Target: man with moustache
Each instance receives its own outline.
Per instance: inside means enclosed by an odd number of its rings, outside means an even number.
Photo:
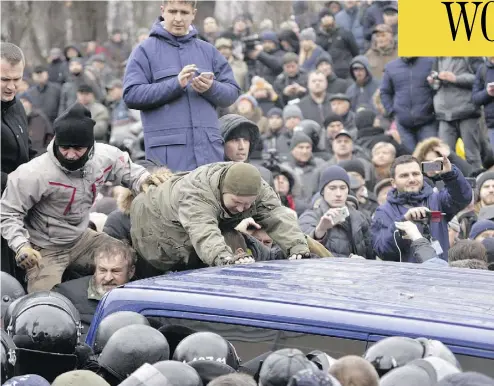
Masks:
[[[418,262],[410,249],[411,241],[402,237],[394,222],[411,221],[417,221],[425,219],[428,211],[439,211],[445,213],[440,222],[434,223],[429,223],[432,239],[432,244],[439,258],[447,260],[449,246],[448,231],[448,223],[455,215],[469,204],[472,198],[472,190],[470,185],[457,167],[451,164],[446,156],[435,159],[443,163],[443,170],[435,173],[444,183],[446,187],[438,192],[433,190],[429,184],[424,184],[423,176],[419,162],[409,154],[396,158],[391,167],[390,173],[392,180],[393,189],[388,193],[387,202],[377,209],[373,218],[371,231],[374,250],[381,260],[408,262]],[[418,224],[419,229],[423,235],[423,224]]]

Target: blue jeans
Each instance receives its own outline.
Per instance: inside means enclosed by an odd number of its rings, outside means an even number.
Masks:
[[[433,137],[437,137],[438,133],[438,122],[434,121],[424,125],[416,127],[412,129],[408,129],[404,127],[398,122],[397,123],[398,132],[399,132],[402,145],[411,155],[415,149],[416,145],[420,142],[428,138]]]

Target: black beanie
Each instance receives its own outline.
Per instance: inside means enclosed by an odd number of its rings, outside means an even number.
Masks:
[[[313,147],[313,143],[311,138],[302,131],[298,131],[293,134],[290,145],[290,150],[293,150],[298,144],[303,143],[308,143],[312,145]]]
[[[327,126],[333,122],[339,121],[338,122],[344,123],[343,118],[340,116],[336,114],[331,112],[328,115],[324,120],[323,124],[325,129]]]
[[[371,110],[365,109],[358,112],[357,113],[355,117],[355,124],[358,130],[360,130],[366,128],[373,127],[376,116],[376,114]]]
[[[349,176],[345,170],[340,166],[336,165],[332,165],[325,169],[322,173],[319,182],[319,191],[321,195],[323,195],[323,191],[326,185],[331,182],[336,180],[340,180],[346,183],[348,187],[348,190],[350,190],[350,180]]]
[[[58,117],[54,122],[53,127],[55,134],[55,143],[57,146],[74,147],[92,147],[94,144],[94,131],[95,121],[91,118],[91,114],[89,110],[81,104],[76,102]]]
[[[365,169],[364,165],[360,160],[356,159],[352,160],[347,160],[339,162],[338,165],[342,167],[347,172],[355,172],[362,176],[365,180]]]

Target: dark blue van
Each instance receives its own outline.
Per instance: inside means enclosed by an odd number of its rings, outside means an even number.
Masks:
[[[351,259],[317,259],[319,260],[275,261],[228,267],[208,268],[171,274],[129,283],[110,292],[101,300],[85,341],[92,346],[97,327],[102,319],[113,312],[126,310],[141,313],[151,320],[152,325],[170,324],[187,326],[197,331],[210,331],[218,333],[233,343],[244,362],[265,352],[286,347],[294,347],[306,352],[319,349],[336,358],[349,354],[362,355],[370,344],[387,336],[425,337],[442,341],[454,352],[465,370],[478,371],[494,377],[494,272],[414,264],[402,264]]]

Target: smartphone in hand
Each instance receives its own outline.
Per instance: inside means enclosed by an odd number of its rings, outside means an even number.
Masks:
[[[208,79],[214,79],[214,73],[212,72],[201,72],[200,75],[201,76]]]

